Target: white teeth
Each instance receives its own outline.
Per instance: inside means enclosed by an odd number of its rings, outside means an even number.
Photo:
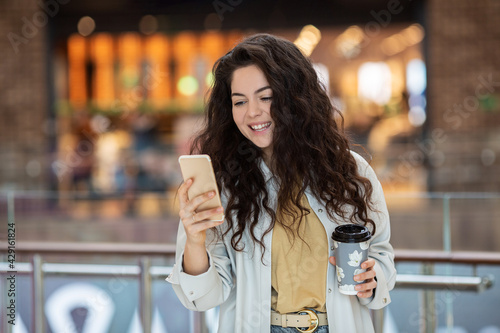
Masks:
[[[260,125],[251,126],[252,129],[258,131],[263,130],[267,128],[271,125],[271,122],[267,122],[269,123],[260,124]]]

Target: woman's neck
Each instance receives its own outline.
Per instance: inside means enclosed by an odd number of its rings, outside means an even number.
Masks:
[[[274,169],[272,167],[272,151],[270,147],[263,149],[263,159],[266,164],[269,168],[270,170]]]

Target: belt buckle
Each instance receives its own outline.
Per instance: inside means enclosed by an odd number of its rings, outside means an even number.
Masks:
[[[306,333],[312,333],[316,331],[319,325],[319,319],[317,315],[314,311],[306,309],[300,311],[298,311],[298,314],[306,313],[307,314],[310,316],[310,325],[307,329],[303,330],[297,327],[296,328],[299,332]]]

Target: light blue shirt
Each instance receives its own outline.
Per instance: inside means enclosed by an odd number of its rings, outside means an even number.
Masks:
[[[166,280],[171,283],[175,292],[184,306],[191,310],[204,311],[220,305],[219,333],[270,333],[271,295],[271,251],[272,231],[261,238],[270,223],[270,217],[262,211],[260,218],[261,224],[255,229],[255,237],[263,239],[266,248],[263,258],[261,246],[254,245],[247,227],[240,242],[246,245],[243,251],[235,251],[230,244],[232,233],[228,233],[223,239],[215,241],[213,231],[208,231],[206,243],[210,266],[207,272],[194,276],[184,273],[182,264],[186,235],[181,222],[179,226],[176,249],[176,262],[170,275]],[[376,261],[374,268],[376,272],[377,286],[372,297],[368,299],[344,295],[338,291],[335,267],[330,264],[327,271],[326,304],[329,323],[329,333],[369,333],[374,331],[368,309],[379,309],[390,303],[389,291],[394,287],[396,276],[393,249],[389,242],[390,236],[390,228],[389,217],[381,185],[369,164],[359,155],[352,152],[357,164],[359,174],[369,179],[373,186],[372,198],[374,210],[369,212],[369,216],[376,224],[376,232],[370,243],[368,256]],[[323,203],[318,201],[308,189],[306,195],[311,207],[324,226],[327,235],[331,235],[341,218],[337,216],[335,222],[329,218]],[[261,160],[260,167],[266,177],[266,185],[272,203],[276,203],[277,185],[265,163]],[[328,240],[332,256],[333,250],[333,239]],[[223,207],[228,200],[222,192]],[[225,228],[223,224],[217,228]]]

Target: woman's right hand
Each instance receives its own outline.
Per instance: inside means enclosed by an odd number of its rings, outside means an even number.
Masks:
[[[188,197],[188,190],[193,183],[193,179],[189,179],[181,185],[178,191],[178,195],[180,204],[180,208],[179,215],[184,226],[187,237],[187,243],[194,245],[203,245],[204,247],[206,236],[206,230],[210,228],[221,224],[224,221],[209,221],[208,219],[212,216],[220,214],[223,212],[223,207],[219,207],[202,211],[195,213],[196,209],[203,203],[211,199],[215,195],[215,191],[210,191],[200,195],[190,200]]]

